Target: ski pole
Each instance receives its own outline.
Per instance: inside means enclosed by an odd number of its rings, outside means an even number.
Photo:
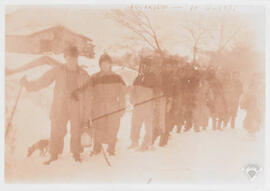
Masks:
[[[15,103],[12,110],[11,115],[8,122],[6,127],[5,138],[7,138],[7,136],[10,130],[13,118],[14,118],[15,110],[16,112],[17,105],[21,96],[23,88],[23,86],[20,86],[19,93],[17,95]]]
[[[122,108],[117,110],[116,110],[112,112],[108,113],[105,114],[97,117],[92,120],[93,121],[95,121],[100,119],[111,115],[125,110],[127,108]],[[162,96],[164,95],[157,97],[146,100],[135,104],[134,107],[145,104],[146,103],[159,99],[165,96]]]
[[[106,161],[109,167],[111,167],[111,165],[107,156],[104,149],[102,144],[101,143],[101,147],[103,154],[104,158]]]

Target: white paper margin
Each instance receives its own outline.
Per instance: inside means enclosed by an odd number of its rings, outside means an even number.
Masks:
[[[270,70],[269,61],[270,50],[269,41],[269,36],[270,32],[269,28],[270,24],[270,1],[264,0],[218,0],[214,1],[208,0],[151,0],[94,0],[30,0],[0,0],[0,76],[0,117],[1,115],[0,138],[1,141],[0,146],[0,190],[28,190],[75,190],[73,191],[82,190],[116,190],[114,191],[123,190],[206,190],[204,191],[214,190],[270,190],[270,147],[269,112],[269,101],[270,83],[269,68]],[[265,77],[266,83],[266,92],[265,128],[265,170],[265,185],[253,187],[250,185],[239,185],[235,184],[231,185],[228,184],[210,185],[205,184],[201,185],[177,184],[144,184],[146,185],[138,184],[5,184],[4,179],[4,102],[4,96],[5,94],[4,89],[5,47],[5,6],[10,5],[81,5],[79,4],[106,5],[114,5],[145,4],[155,5],[159,4],[161,5],[174,4],[186,4],[201,5],[205,4],[220,5],[240,5],[263,6],[265,7],[265,32],[266,38],[265,47],[265,65],[266,73]]]

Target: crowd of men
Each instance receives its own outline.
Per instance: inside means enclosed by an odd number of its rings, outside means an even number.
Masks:
[[[229,127],[234,128],[239,105],[248,112],[243,126],[251,133],[256,132],[259,126],[260,116],[255,116],[251,114],[257,106],[254,95],[254,86],[250,85],[249,90],[244,94],[239,72],[230,73],[223,71],[217,71],[213,68],[202,69],[190,64],[182,64],[181,67],[163,63],[159,70],[153,71],[154,63],[147,59],[142,59],[137,77],[131,86],[127,87],[121,76],[112,71],[112,58],[106,54],[102,55],[99,60],[100,71],[91,76],[78,65],[78,52],[76,47],[68,47],[64,53],[66,63],[53,68],[36,80],[30,82],[24,76],[20,82],[28,91],[37,91],[54,83],[54,96],[50,114],[51,124],[50,144],[49,149],[51,157],[45,164],[49,164],[57,159],[58,155],[62,153],[67,126],[67,122],[70,121],[71,131],[70,149],[75,161],[81,161],[80,153],[84,152],[81,142],[81,134],[86,132],[93,137],[93,150],[91,155],[96,155],[103,151],[102,143],[108,145],[107,154],[114,155],[121,118],[126,110],[132,111],[132,118],[130,134],[131,144],[128,148],[143,151],[150,150],[159,137],[159,146],[165,146],[172,131],[176,127],[178,133],[190,131],[198,132],[206,130],[210,117],[212,121],[212,130],[221,130]],[[143,140],[140,146],[140,133],[144,123],[145,131]],[[57,62],[49,57],[45,57],[38,62]],[[240,99],[243,93],[245,98],[241,105]],[[127,101],[128,95],[130,99]]]

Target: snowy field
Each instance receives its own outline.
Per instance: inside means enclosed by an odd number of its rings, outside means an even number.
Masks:
[[[257,135],[256,139],[250,139],[246,137],[246,133],[242,127],[242,122],[245,116],[245,111],[239,110],[235,129],[228,128],[223,131],[212,131],[210,121],[207,131],[198,133],[193,132],[189,132],[178,134],[174,132],[171,137],[166,147],[162,147],[155,146],[154,150],[142,153],[127,149],[130,143],[129,135],[131,126],[130,125],[131,117],[132,113],[127,112],[122,119],[116,149],[116,156],[109,157],[111,168],[107,165],[102,154],[92,157],[89,156],[90,148],[85,150],[82,155],[83,163],[75,163],[69,152],[69,132],[65,138],[65,145],[64,152],[57,161],[48,166],[43,166],[43,161],[47,160],[49,156],[41,157],[38,152],[33,154],[31,158],[26,157],[28,147],[40,139],[49,137],[50,129],[50,122],[48,117],[52,95],[52,86],[39,92],[29,93],[24,90],[14,117],[13,125],[16,130],[16,139],[14,152],[10,154],[8,145],[6,145],[5,158],[5,177],[7,183],[138,183],[145,184],[151,180],[151,184],[160,183],[172,183],[195,184],[199,183],[234,184],[242,184],[249,183],[249,179],[241,168],[245,167],[247,164],[254,163],[263,167],[264,147],[264,132],[261,130]],[[7,118],[10,114],[10,111],[15,101],[16,95],[19,89],[18,81],[23,74],[17,74],[6,77],[6,106]],[[15,68],[32,60],[38,56],[33,56],[14,54],[7,54],[6,59],[6,66]],[[126,69],[115,68],[115,71],[120,74],[129,85],[137,74],[133,71]],[[50,66],[43,66],[24,73],[31,79],[35,79],[47,70]],[[88,66],[89,74],[98,71],[97,62],[80,58],[79,62]],[[261,173],[255,183],[262,183],[263,179],[263,173]]]

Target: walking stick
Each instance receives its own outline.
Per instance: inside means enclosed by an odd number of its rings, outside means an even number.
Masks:
[[[121,112],[126,110],[126,106],[125,108],[122,108],[109,113],[107,113],[103,115],[97,117],[92,120],[94,121],[98,120],[100,119],[111,115],[116,113]],[[146,100],[135,104],[134,107],[145,104],[146,103],[159,99],[165,96],[163,95],[158,97],[157,97]]]
[[[20,86],[19,92],[16,98],[16,100],[12,110],[11,115],[8,122],[6,127],[5,138],[7,138],[8,134],[10,131],[11,126],[14,115],[19,101],[21,94],[22,94],[23,86]]]
[[[101,147],[104,158],[109,167],[111,167],[111,164],[106,154],[102,144],[101,143]],[[95,143],[94,138],[95,140],[95,129],[93,125],[92,127],[92,131],[91,129],[92,133],[92,145],[96,144]]]
[[[95,121],[108,116],[114,114],[125,110],[127,108],[121,108],[121,109],[113,111],[113,112],[105,114],[101,116],[95,118],[91,121]],[[164,95],[157,97],[146,100],[135,104],[134,107],[147,103],[151,101],[153,101],[161,98],[165,96],[162,96]],[[110,162],[102,145],[101,143],[101,147],[104,158],[109,167],[111,167],[111,166]],[[93,128],[93,133],[92,137],[93,135],[93,139],[94,141],[95,130],[94,126]]]
[[[103,154],[104,158],[107,163],[110,168],[111,166],[111,165],[106,154],[104,149],[101,143],[101,147]]]

